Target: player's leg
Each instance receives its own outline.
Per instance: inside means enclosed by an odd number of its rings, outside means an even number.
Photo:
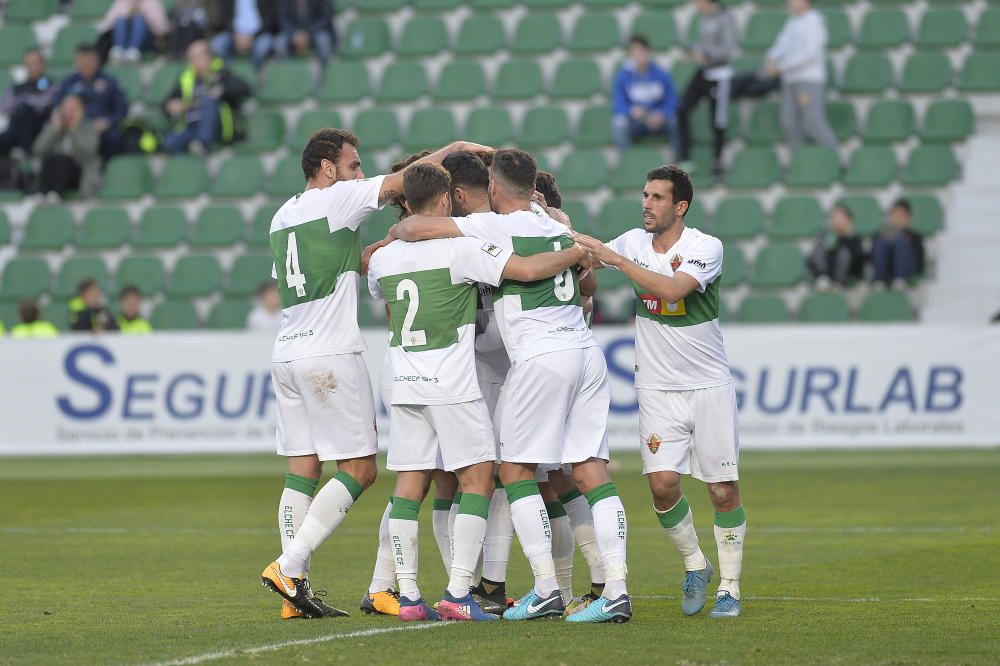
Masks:
[[[569,520],[567,512],[559,500],[558,495],[547,480],[550,473],[547,467],[539,466],[540,473],[536,473],[536,478],[539,482],[539,489],[548,514],[552,535],[552,553],[558,587],[563,597],[564,604],[569,604],[573,598],[572,589],[572,573],[574,549],[574,541],[573,530]],[[538,478],[543,476],[546,480],[542,481]]]
[[[593,515],[585,498],[576,486],[571,473],[567,474],[560,470],[549,473],[550,484],[557,494],[568,516],[576,544],[582,553],[590,571],[591,588],[589,592],[575,599],[567,608],[567,614],[571,614],[575,611],[581,610],[603,594],[605,579],[602,560],[595,533]]]
[[[286,546],[292,543],[303,521],[315,494],[322,472],[322,464],[316,455],[289,457],[284,489],[279,504],[278,521],[283,553]],[[282,600],[281,619],[292,619],[306,617],[287,600]],[[306,577],[308,577],[309,562],[306,566]]]
[[[451,515],[452,504],[456,497],[458,485],[458,480],[454,474],[437,468],[432,473],[431,477],[434,483],[435,493],[433,504],[432,523],[434,536],[446,571],[450,571],[452,558],[451,527],[454,521]]]
[[[379,526],[379,537],[377,554],[371,582],[367,592],[360,603],[360,610],[366,614],[381,614],[399,616],[399,595],[395,590],[396,582],[395,565],[388,525],[392,508],[392,497],[389,501],[383,513]]]

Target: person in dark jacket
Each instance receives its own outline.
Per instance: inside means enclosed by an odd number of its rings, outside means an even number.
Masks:
[[[75,331],[99,332],[106,331],[118,331],[119,327],[115,318],[108,308],[104,304],[103,292],[99,283],[90,277],[80,283],[77,290],[77,296],[71,299],[69,306],[70,314],[70,330]]]
[[[22,61],[27,77],[24,82],[12,85],[6,90],[0,104],[0,112],[9,118],[8,128],[0,134],[0,155],[6,155],[16,148],[25,153],[30,152],[33,142],[40,132],[51,110],[55,87],[54,82],[46,75],[46,63],[39,48],[30,48],[23,54]]]
[[[205,154],[213,142],[232,143],[237,137],[238,113],[243,101],[251,94],[249,85],[226,68],[221,60],[212,56],[207,42],[200,40],[189,45],[187,54],[188,66],[181,74],[176,85],[163,104],[164,111],[175,123],[175,129],[164,137],[163,148],[168,153],[192,152],[199,155]]]
[[[321,62],[325,65],[331,57],[334,44],[333,21],[333,9],[331,0],[286,0],[280,3],[279,20],[281,32],[275,44],[276,55],[285,59],[293,52],[299,56],[305,55],[311,47],[315,50]]]
[[[628,44],[629,59],[616,75],[613,86],[613,110],[612,129],[616,145],[621,149],[625,149],[639,137],[651,135],[668,135],[675,150],[679,140],[676,120],[677,96],[671,75],[653,61],[648,39],[641,35],[632,35]]]
[[[92,121],[100,136],[100,154],[106,159],[112,156],[120,150],[122,138],[118,126],[128,113],[128,100],[115,78],[102,71],[98,51],[94,45],[85,44],[77,47],[74,58],[74,73],[60,84],[53,100],[53,104],[58,106],[66,96],[73,95],[79,96],[84,102],[87,118]]]
[[[829,228],[819,234],[807,261],[808,268],[818,288],[825,289],[832,283],[840,285],[848,285],[863,278],[865,256],[861,238],[855,233],[853,214],[847,206],[839,205],[834,207],[829,216]]]
[[[875,282],[900,289],[923,273],[925,254],[922,235],[912,230],[912,209],[908,199],[899,199],[891,207],[886,222],[873,239],[872,248],[872,259]]]
[[[212,53],[226,61],[234,55],[245,56],[249,54],[255,68],[259,71],[274,50],[276,37],[280,29],[277,6],[278,0],[222,0],[215,3],[212,21],[217,33],[211,40]]]
[[[206,38],[208,28],[208,13],[206,9],[204,0],[179,0],[169,12],[171,28],[168,38],[168,54],[173,59],[179,59],[183,58],[189,45],[195,41]]]

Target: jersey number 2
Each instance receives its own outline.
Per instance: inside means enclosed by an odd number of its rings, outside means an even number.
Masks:
[[[288,234],[285,266],[286,274],[286,284],[288,289],[295,289],[297,298],[303,298],[306,294],[305,286],[306,282],[306,277],[300,270],[297,245],[295,231]]]
[[[408,278],[398,282],[396,293],[397,300],[409,300],[401,331],[401,344],[404,348],[426,345],[426,332],[422,330],[411,330],[419,307],[419,295],[416,283]]]

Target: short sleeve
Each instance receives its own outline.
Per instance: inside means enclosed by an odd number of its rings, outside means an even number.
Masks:
[[[375,211],[380,209],[379,200],[384,175],[366,179],[336,182],[327,189],[327,214],[330,221],[331,232],[341,228],[348,228],[356,231],[364,221]]]
[[[699,291],[704,292],[707,285],[719,277],[721,273],[723,260],[723,249],[721,241],[713,237],[707,237],[695,247],[683,261],[682,265],[675,271],[687,273],[696,279],[699,284]]]
[[[627,236],[632,232],[626,232],[614,239],[605,243],[606,247],[618,254],[626,257],[628,256],[627,245]],[[617,267],[606,264],[604,264],[604,267],[618,270]]]
[[[451,269],[453,277],[469,282],[480,282],[495,286],[499,286],[504,268],[513,253],[490,241],[484,241],[477,238],[466,237],[454,239],[455,247],[455,257]]]
[[[376,250],[372,256],[369,263],[369,269],[367,277],[369,291],[374,298],[378,300],[384,300],[384,295],[378,281],[378,277],[379,273],[377,265],[379,263],[378,258],[380,250]]]
[[[464,236],[489,241],[501,247],[509,248],[511,243],[510,236],[503,228],[503,224],[496,213],[480,213],[464,217],[453,218],[456,225]]]

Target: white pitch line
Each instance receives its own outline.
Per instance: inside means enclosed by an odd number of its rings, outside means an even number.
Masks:
[[[233,649],[209,653],[162,662],[148,663],[144,666],[190,666],[216,660],[279,650],[289,647],[313,645],[342,639],[359,638],[397,632],[426,630],[447,625],[451,623],[429,623],[416,625],[388,628],[376,628],[339,634],[333,634],[316,638],[293,640],[242,649]]]
[[[1000,601],[1000,597],[948,597],[944,598],[910,597],[901,598],[865,597],[854,598],[848,597],[817,597],[795,596],[746,596],[747,601],[814,602],[868,603],[919,602],[923,603],[934,602],[948,603],[971,602],[977,601],[982,602],[995,602]],[[631,595],[635,599],[668,600],[678,600],[680,595]]]

